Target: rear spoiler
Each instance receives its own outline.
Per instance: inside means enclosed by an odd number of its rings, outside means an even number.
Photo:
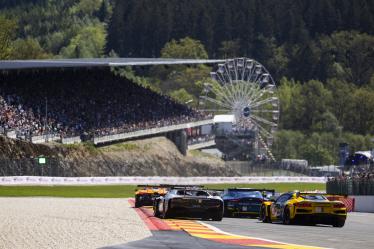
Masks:
[[[197,189],[201,190],[205,187],[202,185],[171,185],[170,188],[173,189],[195,189],[193,190]]]
[[[273,194],[273,195],[275,194],[275,190],[273,189],[263,189],[247,188],[228,188],[228,190],[239,191],[258,191],[263,193],[264,192],[269,192]]]
[[[211,193],[215,193],[220,194],[224,192],[224,190],[222,189],[202,189],[210,193],[211,195]]]
[[[155,185],[137,185],[138,188],[142,188],[146,187],[151,188],[169,188],[173,186],[174,185],[162,184],[159,184]]]
[[[300,195],[329,195],[325,192],[300,192]]]

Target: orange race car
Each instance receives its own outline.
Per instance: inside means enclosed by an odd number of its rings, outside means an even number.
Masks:
[[[167,193],[170,186],[168,185],[138,185],[135,194],[135,207],[137,208],[143,206],[153,206],[153,203],[154,199],[160,196],[164,196]]]

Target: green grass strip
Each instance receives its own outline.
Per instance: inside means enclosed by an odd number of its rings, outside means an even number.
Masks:
[[[27,197],[38,196],[61,197],[99,198],[123,198],[134,197],[134,191],[136,187],[135,185],[95,185],[93,186],[0,186],[0,196],[5,197]],[[205,185],[205,187],[213,189],[224,189],[230,187],[266,188],[274,189],[278,192],[284,192],[294,190],[298,190],[302,191],[307,190],[325,190],[325,184],[315,183],[266,183],[262,184],[223,184]]]

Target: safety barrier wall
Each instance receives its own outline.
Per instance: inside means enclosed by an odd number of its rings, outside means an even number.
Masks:
[[[349,197],[354,198],[355,202],[354,209],[355,212],[369,212],[374,213],[374,195],[366,196],[362,196],[351,196]]]
[[[36,144],[40,143],[44,143],[50,141],[57,141],[61,139],[60,135],[56,134],[44,134],[46,135],[35,136],[31,137],[31,142]]]
[[[214,123],[212,119],[209,120],[206,120],[175,125],[162,127],[158,128],[154,128],[146,130],[142,130],[133,132],[123,133],[98,137],[94,137],[94,144],[106,143],[112,141],[123,140],[138,137],[146,136],[163,133],[172,131],[177,130],[185,129],[193,127],[205,125]]]
[[[62,138],[61,142],[63,143],[61,144],[68,144],[81,143],[81,139],[80,136],[78,136],[74,137]]]
[[[285,177],[281,176],[277,177],[163,177],[159,176],[145,177],[128,176],[120,177],[51,177],[29,176],[9,176],[7,177],[0,177],[0,185],[70,185],[90,185],[113,184],[134,184],[132,185],[141,184],[209,184],[232,183],[268,183],[293,182],[316,183],[326,183],[326,177]]]
[[[13,130],[14,131],[10,131],[6,132],[6,136],[9,138],[16,139],[17,137],[16,132]]]

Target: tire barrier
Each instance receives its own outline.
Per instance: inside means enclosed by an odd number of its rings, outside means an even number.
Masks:
[[[51,177],[29,176],[9,176],[7,177],[0,177],[0,185],[95,185],[118,184],[138,185],[139,184],[190,184],[194,185],[205,184],[218,184],[227,183],[238,184],[261,183],[288,183],[292,182],[315,183],[326,183],[326,177],[291,177],[287,176],[261,177],[173,177],[151,176],[147,177],[137,176],[109,177]]]

